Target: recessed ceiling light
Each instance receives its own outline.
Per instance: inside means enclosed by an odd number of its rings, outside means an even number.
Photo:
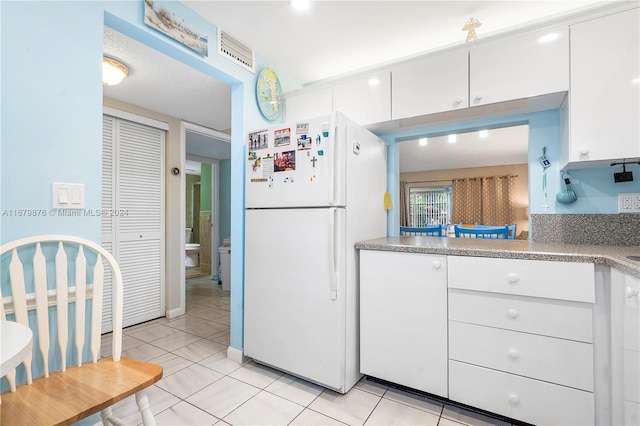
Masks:
[[[308,10],[310,6],[310,1],[308,0],[291,0],[291,5],[294,9],[299,10]]]
[[[448,143],[456,143],[457,139],[457,138],[456,134],[450,134],[448,137]]]
[[[479,137],[482,138],[487,138],[488,136],[488,130],[484,129],[479,131]]]
[[[539,43],[541,43],[543,44],[552,42],[558,39],[559,35],[558,33],[549,33],[551,34],[547,34],[539,38]]]
[[[427,146],[428,142],[427,138],[420,138],[419,141],[419,145],[422,146]]]

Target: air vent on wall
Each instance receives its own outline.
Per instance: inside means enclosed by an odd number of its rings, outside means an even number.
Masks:
[[[255,56],[253,50],[225,32],[219,29],[218,30],[218,53],[254,73],[255,73]]]

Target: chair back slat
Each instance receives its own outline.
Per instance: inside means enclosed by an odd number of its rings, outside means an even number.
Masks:
[[[432,236],[443,237],[443,225],[439,224],[440,225],[426,225],[423,227],[412,227],[400,226],[400,235],[411,236]]]
[[[37,324],[39,348],[42,355],[44,373],[45,377],[49,377],[49,369],[48,358],[50,344],[49,333],[48,298],[47,290],[46,263],[45,257],[42,251],[41,243],[37,243],[33,261],[34,282],[36,307]]]
[[[123,303],[122,274],[116,260],[104,247],[83,238],[63,235],[42,235],[15,240],[0,247],[0,255],[10,257],[8,268],[11,294],[2,301],[0,315],[15,315],[15,320],[29,327],[29,315],[36,314],[38,322],[47,317],[50,309],[57,309],[57,323],[47,327],[42,324],[33,324],[39,331],[34,334],[34,348],[44,344],[40,339],[49,329],[57,327],[57,343],[60,355],[60,365],[56,364],[55,369],[66,370],[69,351],[78,356],[78,365],[82,364],[85,345],[91,351],[92,362],[97,362],[100,349],[104,291],[107,284],[112,297],[111,322],[113,335],[112,358],[117,362],[121,359]],[[32,383],[31,363],[33,355],[29,354],[24,363],[28,382]],[[47,257],[47,243],[53,243],[58,249],[51,254],[56,258],[51,260]],[[15,391],[15,370],[4,376]],[[75,302],[75,321],[69,321],[69,304]],[[69,278],[70,269],[75,263],[75,288]],[[35,287],[32,293],[29,274],[32,266]],[[43,349],[43,358],[46,362],[52,357]],[[90,312],[86,312],[88,299],[92,299]],[[55,274],[55,287],[50,289],[51,281]],[[38,364],[39,372],[44,372],[45,366]],[[33,260],[26,261],[25,255],[33,255]],[[56,345],[49,342],[48,353]],[[49,372],[53,370],[53,365],[48,365]],[[69,250],[68,244],[78,250]],[[47,277],[47,268],[51,276]],[[69,334],[75,332],[75,338]],[[55,272],[50,270],[55,265]],[[85,340],[89,331],[91,335]]]
[[[25,286],[24,269],[16,248],[15,247],[12,251],[11,261],[9,265],[9,270],[11,281],[12,297],[15,317],[17,322],[29,327]],[[32,376],[31,369],[32,353],[29,353],[23,362],[27,377],[27,381],[30,385],[32,382]]]
[[[68,301],[67,256],[62,241],[59,241],[55,258],[56,280],[56,303],[58,327],[58,344],[61,355],[61,370],[66,372],[67,361],[66,357],[67,353],[68,339]]]
[[[86,259],[84,252],[83,245],[79,245],[78,252],[75,265],[76,269],[75,298],[75,310],[76,322],[75,326],[76,340],[76,348],[78,360],[78,366],[82,366],[82,352],[84,344],[86,321]]]
[[[92,361],[97,363],[99,351],[101,346],[102,309],[103,305],[104,270],[104,266],[102,260],[102,256],[98,253],[93,275],[93,288],[92,295],[93,299],[92,306],[92,316],[91,347]]]

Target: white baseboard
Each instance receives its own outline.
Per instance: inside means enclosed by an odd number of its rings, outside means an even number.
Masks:
[[[227,350],[227,358],[231,359],[233,361],[237,362],[238,364],[242,364],[248,361],[249,359],[248,357],[244,356],[243,351],[233,347],[229,346]]]
[[[172,319],[185,314],[185,307],[181,307],[177,308],[167,311],[166,314],[167,319]]]

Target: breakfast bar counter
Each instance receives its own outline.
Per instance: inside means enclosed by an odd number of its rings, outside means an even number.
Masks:
[[[374,239],[356,243],[355,249],[366,250],[463,256],[469,256],[493,258],[536,260],[588,263],[613,267],[640,279],[640,246],[613,246],[531,242],[524,240],[466,239],[414,236],[400,236]],[[638,256],[635,261],[628,257]]]

